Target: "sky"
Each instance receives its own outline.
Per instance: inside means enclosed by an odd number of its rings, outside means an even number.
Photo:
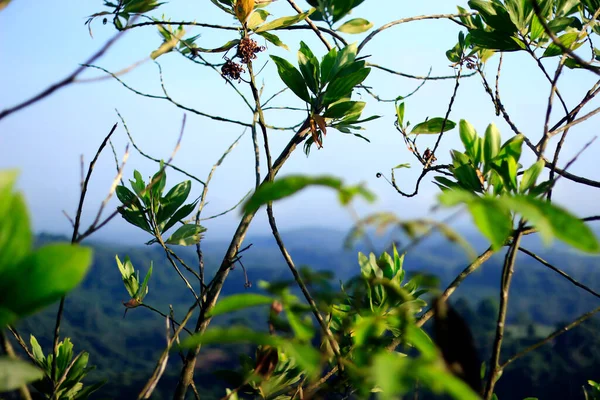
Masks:
[[[120,121],[115,110],[120,111],[140,149],[154,157],[169,159],[177,140],[184,112],[166,101],[137,96],[110,78],[98,82],[74,84],[30,107],[0,121],[0,169],[15,168],[20,170],[19,188],[26,195],[35,232],[69,233],[71,227],[62,210],[73,216],[79,197],[80,155],[87,165],[113,124]],[[69,74],[105,43],[115,32],[113,26],[95,21],[92,38],[84,21],[93,13],[105,10],[100,0],[72,2],[58,8],[54,2],[15,0],[0,13],[0,110],[19,103]],[[398,185],[411,193],[420,170],[394,126],[394,103],[378,103],[363,91],[354,96],[368,102],[364,115],[382,115],[380,119],[364,124],[370,143],[330,129],[321,150],[313,149],[309,157],[297,150],[279,174],[333,175],[350,184],[363,183],[379,197],[375,204],[355,203],[354,210],[358,216],[388,210],[405,219],[421,217],[442,218],[445,213],[430,211],[440,190],[426,177],[416,198],[405,199],[375,174],[407,162],[415,168],[397,172]],[[454,71],[444,53],[455,45],[460,27],[444,19],[399,25],[380,34],[366,46],[362,54],[371,56],[368,61],[415,75],[452,75]],[[172,52],[158,58],[169,94],[179,102],[204,112],[250,122],[253,115],[219,75]],[[530,56],[517,53],[505,55],[500,83],[502,99],[517,126],[530,136],[540,138],[550,87]],[[240,126],[220,123],[189,113],[184,136],[173,163],[204,180],[219,157],[243,131]],[[275,204],[275,213],[281,230],[309,227],[347,229],[353,224],[354,213],[340,206],[334,193],[325,189],[312,189]],[[254,185],[254,166],[251,133],[247,132],[217,171],[209,187],[206,217],[232,208]],[[504,121],[497,116],[478,76],[462,80],[450,120],[468,119],[482,135],[488,123],[496,123],[507,140],[512,134]],[[385,0],[367,0],[351,16],[366,18],[377,27],[390,21],[411,16],[455,12],[455,5],[466,6],[466,1],[433,0],[425,2]],[[162,42],[154,26],[129,31],[95,64],[114,72],[147,58]],[[445,114],[455,81],[430,81],[406,103],[406,118],[414,123]],[[172,0],[158,10],[174,20],[194,20],[233,26],[236,22],[207,0],[188,1]],[[116,174],[114,158],[109,149],[101,155],[90,185],[84,212],[84,225],[92,221]],[[599,191],[561,181],[554,199],[582,216],[598,214]],[[304,40],[320,58],[327,51],[309,31],[281,32],[280,36],[291,51],[272,46],[255,61],[262,66],[272,53],[295,63],[300,40]],[[366,82],[380,97],[390,99],[412,92],[421,82],[373,70]],[[574,106],[596,80],[584,71],[568,71],[558,85],[569,105]],[[131,86],[145,93],[161,94],[157,65],[147,62],[121,78]],[[101,240],[137,243],[150,239],[118,217],[94,236]],[[592,119],[572,130],[559,164],[563,166],[597,133],[597,123]],[[236,210],[221,218],[206,221],[207,236],[220,239],[232,235],[241,214]],[[600,141],[596,141],[569,170],[599,180],[598,156]],[[237,33],[189,28],[188,35],[201,34],[198,44],[204,48],[217,47],[236,37]],[[159,168],[132,149],[124,174],[126,183],[136,168],[147,178]],[[284,87],[269,62],[257,80],[264,88],[264,99]],[[303,117],[303,113],[267,111],[266,120],[274,125],[296,125]],[[437,156],[440,163],[449,162],[449,149],[461,147],[457,130],[446,133]],[[290,131],[270,131],[269,140],[275,156],[293,135]],[[122,157],[129,139],[120,123],[113,140],[118,156]],[[249,234],[261,234],[270,231],[264,211],[255,218]],[[276,17],[294,14],[286,1],[278,0],[267,9]],[[303,106],[292,94],[280,95],[277,105]],[[187,178],[168,169],[168,187]],[[498,60],[496,55],[485,68],[493,82]],[[88,70],[81,78],[104,77],[101,71]],[[420,138],[422,148],[433,145],[435,137]],[[199,196],[203,188],[195,182],[190,198]],[[361,41],[364,35],[347,35],[348,42]],[[533,159],[531,152],[525,149],[525,165]],[[600,106],[595,100],[582,111],[588,111]],[[251,98],[247,85],[241,84],[237,87]],[[112,198],[107,211],[119,204]],[[309,8],[305,1],[297,1],[302,8]],[[217,63],[222,55],[208,58]],[[561,117],[555,112],[553,122]]]

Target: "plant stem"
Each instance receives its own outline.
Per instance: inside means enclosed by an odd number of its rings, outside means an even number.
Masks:
[[[502,273],[502,277],[500,295],[500,304],[496,332],[491,359],[489,365],[491,370],[486,387],[484,397],[485,400],[490,400],[493,394],[495,385],[499,377],[501,371],[499,363],[502,342],[504,335],[505,325],[508,306],[509,294],[510,286],[514,269],[516,257],[522,236],[523,221],[521,222],[511,245],[510,245],[506,255]]]

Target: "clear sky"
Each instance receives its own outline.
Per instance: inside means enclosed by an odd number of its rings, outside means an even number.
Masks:
[[[183,111],[164,101],[137,96],[110,79],[98,82],[73,85],[37,104],[0,121],[0,168],[18,168],[21,172],[19,185],[26,195],[36,231],[67,233],[71,227],[61,211],[72,214],[77,207],[81,153],[88,164],[110,127],[119,120],[114,109],[120,110],[140,148],[155,157],[168,159],[179,133]],[[47,1],[16,0],[0,13],[0,110],[22,101],[71,72],[114,34],[114,27],[95,21],[91,38],[84,23],[88,15],[103,10],[101,0],[70,2],[62,7]],[[389,103],[376,103],[366,92],[359,95],[369,103],[364,115],[378,114],[384,117],[364,125],[371,144],[330,129],[321,151],[314,149],[308,158],[298,150],[280,173],[330,174],[344,178],[347,183],[365,182],[380,198],[375,205],[356,204],[360,216],[375,211],[395,211],[402,219],[428,215],[439,189],[425,178],[418,197],[404,200],[383,180],[374,178],[379,171],[389,174],[390,167],[409,162],[416,168],[399,172],[397,179],[402,188],[412,191],[419,169],[394,127],[394,106]],[[408,73],[425,76],[431,66],[433,76],[454,74],[444,53],[456,43],[459,26],[445,20],[414,22],[389,29],[371,41],[362,54],[372,55],[369,61]],[[169,93],[179,102],[202,111],[251,122],[252,114],[218,74],[172,53],[159,58]],[[521,130],[537,139],[541,134],[549,86],[531,58],[523,54],[509,54],[504,60],[500,89],[505,106]],[[173,163],[204,179],[223,151],[244,131],[239,126],[219,123],[189,113],[182,146]],[[333,193],[315,188],[276,205],[275,211],[282,229],[319,226],[347,229],[353,221],[348,212],[339,206]],[[253,186],[253,151],[249,131],[216,174],[209,193],[206,216],[221,212],[237,203]],[[378,26],[395,19],[424,14],[456,12],[455,4],[465,5],[466,1],[431,0],[426,2],[385,0],[368,0],[355,10],[353,17],[364,17]],[[450,119],[467,119],[482,133],[489,122],[496,122],[506,140],[512,134],[495,112],[477,76],[463,81]],[[95,64],[116,71],[148,56],[161,42],[154,26],[129,32]],[[406,103],[406,118],[415,124],[429,117],[444,116],[454,81],[429,82]],[[231,25],[236,23],[207,0],[188,1],[174,0],[159,9],[174,20],[193,20]],[[103,154],[93,176],[85,212],[87,222],[93,217],[115,174],[114,158],[109,150]],[[581,215],[598,214],[599,190],[582,188],[563,180],[555,198]],[[366,83],[384,99],[409,94],[420,82],[373,70]],[[571,106],[575,105],[595,81],[592,75],[583,71],[569,71],[558,86]],[[150,61],[122,78],[129,84],[146,93],[161,94],[157,67]],[[299,41],[304,39],[320,57],[326,50],[307,30],[280,34],[292,51],[269,46],[268,52],[295,62]],[[593,119],[573,130],[561,160],[562,166],[599,130]],[[118,218],[95,237],[106,240],[137,241],[147,238]],[[599,180],[598,140],[570,170]],[[205,223],[213,238],[228,236],[235,228],[240,212],[234,212],[225,217]],[[237,33],[190,29],[189,34],[202,33],[198,44],[209,49],[235,38]],[[146,177],[156,172],[157,166],[133,151],[124,174],[128,179],[136,168]],[[259,78],[266,97],[284,87],[270,62]],[[302,113],[267,112],[267,121],[275,125],[294,125],[303,118]],[[447,132],[438,155],[439,162],[448,162],[450,148],[459,147],[458,131]],[[292,132],[272,131],[269,138],[275,155],[288,142]],[[268,8],[276,17],[294,13],[285,1],[279,0]],[[113,138],[118,153],[122,155],[128,140],[121,125]],[[252,225],[251,233],[268,232],[266,217],[261,213]],[[283,95],[277,105],[300,104],[292,95]],[[184,178],[177,173],[168,171],[168,187]],[[498,56],[486,68],[493,80]],[[199,197],[202,187],[195,183],[191,194]],[[83,77],[102,76],[99,71],[87,71]],[[361,40],[365,35],[347,36],[349,42]],[[258,59],[259,66],[269,59],[264,52]],[[584,110],[596,108],[599,102],[594,100]],[[436,138],[423,138],[423,148]],[[244,83],[238,87],[251,97]],[[525,149],[527,163],[532,153]]]

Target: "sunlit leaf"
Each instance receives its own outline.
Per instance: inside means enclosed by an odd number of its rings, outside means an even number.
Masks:
[[[199,225],[193,224],[185,224],[178,228],[164,243],[174,245],[188,246],[196,244],[202,239],[202,234],[207,229]]]
[[[251,307],[271,304],[274,300],[274,298],[254,293],[242,293],[244,294],[239,294],[228,296],[219,300],[219,302],[210,310],[210,316],[214,316],[229,313]]]
[[[348,21],[340,26],[337,30],[344,33],[353,34],[357,34],[362,33],[367,31],[373,27],[373,23],[372,23],[367,20],[363,18],[356,18]]]
[[[3,355],[0,359],[0,393],[15,390],[24,385],[42,379],[44,375],[43,371],[31,364],[19,359],[12,359]]]
[[[444,132],[454,129],[457,124],[452,121],[448,120],[444,123],[445,119],[440,117],[436,117],[427,120],[414,126],[410,134],[438,134],[442,132],[442,126]]]

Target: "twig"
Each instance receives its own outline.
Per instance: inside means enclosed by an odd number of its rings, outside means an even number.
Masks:
[[[442,126],[440,130],[440,134],[438,136],[435,144],[431,152],[431,156],[426,160],[425,168],[428,168],[433,161],[434,160],[434,156],[444,134],[444,130],[446,126],[449,117],[460,85],[460,80],[463,67],[461,63],[456,78],[455,86],[448,106],[446,114],[442,123]]]
[[[464,280],[488,260],[495,252],[490,247],[481,254],[468,266],[454,279],[439,297],[440,301],[446,301],[454,292]],[[427,311],[417,320],[416,325],[421,328],[434,314],[434,310],[432,308]]]
[[[141,150],[134,140],[123,117],[117,109],[115,110],[121,121],[128,137],[133,146],[138,152],[142,156],[152,161],[159,163],[162,161],[149,155]],[[199,183],[202,185],[205,185],[205,182],[191,174],[180,168],[168,162],[164,164],[176,171],[181,173]]]
[[[309,17],[306,17],[304,20],[308,25],[315,33],[318,37],[321,40],[328,50],[332,50],[332,47],[322,34],[318,27],[317,27]],[[288,2],[297,13],[300,14],[303,12],[295,3],[294,0],[287,0]]]
[[[122,69],[114,73],[115,76],[121,76],[126,74],[132,71],[139,66],[153,59],[150,57],[146,57],[134,63],[129,66]],[[73,83],[89,83],[101,81],[106,80],[112,78],[109,76],[102,76],[98,77],[89,78],[81,79],[75,79]]]
[[[210,284],[205,294],[206,298],[195,328],[195,332],[202,334],[207,328],[211,321],[209,314],[210,310],[214,307],[217,301],[224,283],[229,274],[232,265],[232,261],[237,253],[244,239],[250,224],[256,214],[256,210],[243,216],[232,238],[229,246],[219,268]],[[200,350],[200,345],[188,352],[175,394],[174,399],[184,400],[186,390],[193,376],[193,372],[197,356]],[[306,121],[283,150],[273,164],[273,174],[276,175],[283,165],[301,142],[304,141],[309,131],[308,123]],[[264,179],[263,184],[268,180]]]
[[[85,67],[90,68],[94,68],[102,71],[112,76],[116,80],[123,86],[134,93],[144,97],[159,99],[168,101],[177,107],[195,114],[201,116],[214,120],[221,122],[225,122],[229,123],[243,126],[250,127],[250,124],[235,120],[213,115],[205,113],[200,111],[183,105],[175,101],[173,98],[168,95],[153,95],[144,93],[139,91],[128,85],[122,80],[111,72],[101,67],[94,65],[88,64],[84,64]],[[156,63],[159,67],[160,71],[160,64]],[[161,82],[162,80],[162,70],[161,73]]]
[[[99,156],[115,131],[118,125],[119,124],[115,123],[109,133],[102,142],[90,164],[85,178],[81,186],[81,192],[79,202],[73,227],[73,232],[71,240],[72,245],[73,244],[77,243],[82,239],[78,232],[80,224],[83,207],[87,190],[92,173]],[[52,377],[56,376],[57,356],[60,333],[60,328],[62,316],[64,310],[65,296],[63,296],[60,301],[55,324],[53,342],[53,357],[51,373]]]
[[[521,239],[523,235],[522,229],[525,222],[521,221],[514,238],[506,254],[502,274],[500,297],[500,301],[496,331],[494,342],[492,349],[492,355],[489,364],[490,372],[484,395],[484,400],[490,400],[493,394],[495,385],[501,371],[499,365],[500,354],[504,335],[506,318],[507,312],[510,286],[515,264],[517,251],[519,247]]]
[[[514,355],[501,365],[499,366],[499,370],[502,371],[509,365],[518,359],[544,345],[548,343],[557,337],[579,325],[599,312],[600,312],[600,307],[599,307],[581,316],[577,319],[571,323],[556,331],[544,339],[525,349]]]
[[[76,78],[80,74],[86,69],[85,65],[92,63],[102,56],[123,34],[124,32],[119,32],[105,43],[103,47],[73,72],[63,80],[52,85],[37,95],[24,102],[0,112],[0,120],[13,113],[31,105],[43,99],[58,90],[72,83]]]
[[[453,80],[457,79],[457,75],[437,76],[419,76],[397,71],[372,63],[367,62],[366,66],[381,70],[388,73],[400,76],[411,79],[427,81],[430,80],[434,81],[437,80]],[[478,72],[473,72],[462,76],[461,78],[466,78],[474,76]]]
[[[533,0],[531,2],[535,13],[545,32],[551,39],[554,44],[561,49],[562,52],[567,54],[578,63],[581,67],[594,73],[600,76],[600,68],[595,66],[591,65],[576,54],[575,55],[574,51],[564,45],[560,40],[552,31],[549,27],[546,21],[546,18],[542,15],[542,11],[537,1]],[[596,16],[598,13],[599,9],[596,13]]]
[[[586,291],[596,297],[600,299],[600,294],[583,284],[574,279],[566,273],[548,262],[540,257],[534,253],[522,247],[519,247],[519,251],[520,251],[534,259],[548,268],[552,270],[560,275],[569,281],[576,286]]]
[[[33,363],[37,364],[38,362],[34,355],[33,354],[30,350],[27,345],[14,326],[8,325],[7,328],[11,333],[17,342],[26,353],[29,358]]]
[[[385,30],[397,25],[415,21],[434,19],[449,19],[455,22],[452,18],[458,18],[456,17],[476,15],[478,14],[474,11],[473,13],[461,14],[443,14],[425,15],[405,18],[390,22],[373,31],[362,41],[358,47],[358,54],[362,49],[362,48],[378,34]]]
[[[181,324],[172,317],[149,305],[145,303],[142,303],[138,306],[145,308],[154,312],[160,315],[164,318],[169,318],[173,324],[177,326],[181,326]],[[183,329],[189,334],[194,334],[189,329],[184,327]]]
[[[172,337],[167,339],[167,345],[157,362],[156,366],[152,375],[138,396],[138,400],[143,399],[148,399],[151,395],[162,375],[168,361],[168,355],[173,345],[183,329],[191,317],[198,303],[195,303],[188,311],[186,315]],[[165,321],[169,321],[168,317]]]

